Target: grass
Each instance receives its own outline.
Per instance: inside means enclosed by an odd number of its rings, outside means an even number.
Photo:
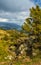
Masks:
[[[0,41],[0,63],[1,61],[5,61],[7,60],[3,57],[6,57],[9,53],[8,52],[8,48],[7,43],[5,43],[2,41]]]

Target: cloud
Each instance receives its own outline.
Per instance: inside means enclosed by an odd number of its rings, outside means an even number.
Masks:
[[[15,23],[16,23],[20,25],[22,25],[25,19],[25,18],[29,16],[29,8],[31,8],[31,7],[36,5],[30,0],[0,0],[0,21],[2,22],[6,22],[4,21],[8,22],[12,23],[10,22]]]
[[[4,22],[8,21],[8,19],[2,18],[0,18],[0,22]]]
[[[29,0],[0,0],[0,9],[6,11],[15,12],[19,11],[23,11],[27,10],[35,4],[33,3]]]
[[[19,12],[2,12],[0,13],[0,17],[2,20],[5,19],[7,20],[3,21],[0,20],[0,22],[6,22],[4,21],[9,22],[12,23],[10,22],[15,23],[16,23],[20,25],[22,25],[25,19],[25,18],[29,16],[29,10],[28,12],[26,11],[23,11]]]

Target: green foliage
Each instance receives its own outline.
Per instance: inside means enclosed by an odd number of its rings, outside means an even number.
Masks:
[[[28,19],[27,17],[22,27],[23,30],[28,33],[28,36],[32,47],[30,49],[32,48],[31,52],[35,46],[34,44],[36,44],[37,48],[39,49],[41,46],[41,8],[38,6],[37,5],[35,9],[33,6],[30,10],[30,15]]]
[[[23,29],[28,32],[30,33],[32,31],[34,31],[32,32],[36,34],[39,33],[37,34],[41,33],[41,8],[38,7],[40,6],[36,6],[36,8],[32,7],[32,9],[30,9],[30,17],[26,19],[26,20],[23,25]]]

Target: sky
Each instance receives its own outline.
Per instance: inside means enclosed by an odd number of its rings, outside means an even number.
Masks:
[[[24,23],[25,19],[25,18],[29,17],[29,12],[30,14],[29,10],[31,7],[35,7],[36,4],[39,4],[41,7],[41,0],[0,0],[0,22],[6,22],[15,23],[19,25],[22,25]]]

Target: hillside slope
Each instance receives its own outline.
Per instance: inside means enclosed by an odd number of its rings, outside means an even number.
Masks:
[[[17,24],[13,23],[4,22],[0,22],[0,28],[7,29],[5,30],[15,29],[20,30],[21,28],[21,26]]]
[[[0,65],[12,65],[10,64],[15,65],[23,65],[21,64],[26,65],[41,65],[41,54],[37,56],[32,59],[28,56],[24,55],[26,54],[24,50],[27,48],[28,48],[26,44],[28,44],[28,39],[29,39],[27,35],[16,30],[0,30]],[[37,48],[33,51],[36,52],[38,52],[38,55],[40,53],[38,49]],[[20,53],[18,52],[23,53],[23,55],[21,54],[20,56],[19,54],[17,59],[16,54],[18,53]],[[36,47],[37,47],[36,43],[35,46]],[[16,45],[16,49],[15,47]],[[15,46],[14,47],[14,45],[15,45]],[[18,47],[19,47],[19,48],[18,49]]]

